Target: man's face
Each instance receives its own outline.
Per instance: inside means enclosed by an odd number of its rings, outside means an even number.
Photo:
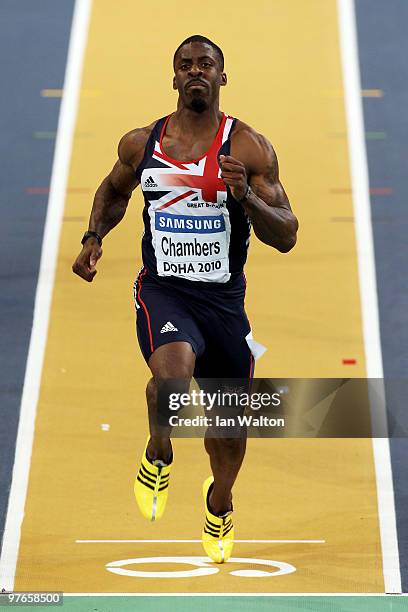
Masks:
[[[221,70],[220,59],[216,51],[212,46],[205,43],[197,42],[185,44],[178,52],[175,59],[175,75],[173,79],[173,88],[178,90],[180,98],[186,107],[192,110],[200,113],[210,107],[210,103],[218,98],[220,86],[226,85],[227,79],[226,74]]]

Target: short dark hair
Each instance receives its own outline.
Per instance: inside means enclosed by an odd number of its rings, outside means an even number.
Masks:
[[[186,39],[179,45],[174,54],[173,61],[173,68],[175,65],[175,61],[177,54],[182,47],[187,44],[194,42],[198,42],[205,43],[211,46],[215,50],[218,55],[221,67],[221,70],[224,70],[224,56],[222,51],[220,47],[212,41],[206,37],[201,35],[192,35]]]

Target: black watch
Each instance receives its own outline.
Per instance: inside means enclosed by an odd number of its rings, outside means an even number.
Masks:
[[[84,245],[87,240],[92,237],[96,238],[100,247],[102,246],[102,239],[98,233],[93,231],[86,231],[81,241],[81,244]]]

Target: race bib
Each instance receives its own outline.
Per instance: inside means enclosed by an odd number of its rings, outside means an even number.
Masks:
[[[160,276],[175,276],[187,279],[208,282],[226,282],[230,279],[228,254],[229,250],[230,224],[228,211],[225,206],[212,207],[208,203],[203,202],[203,208],[196,210],[194,214],[180,214],[176,212],[168,212],[160,210],[151,211],[151,223],[153,238],[153,244],[157,261],[157,271]]]

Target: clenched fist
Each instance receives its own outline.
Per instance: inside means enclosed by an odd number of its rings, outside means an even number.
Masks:
[[[102,249],[95,238],[88,238],[85,243],[81,252],[74,263],[72,267],[73,272],[88,282],[92,282],[93,279],[97,272],[95,267],[97,262],[102,257]]]
[[[230,190],[233,197],[238,201],[243,199],[247,191],[248,185],[246,170],[243,163],[231,156],[220,155],[221,177]]]

